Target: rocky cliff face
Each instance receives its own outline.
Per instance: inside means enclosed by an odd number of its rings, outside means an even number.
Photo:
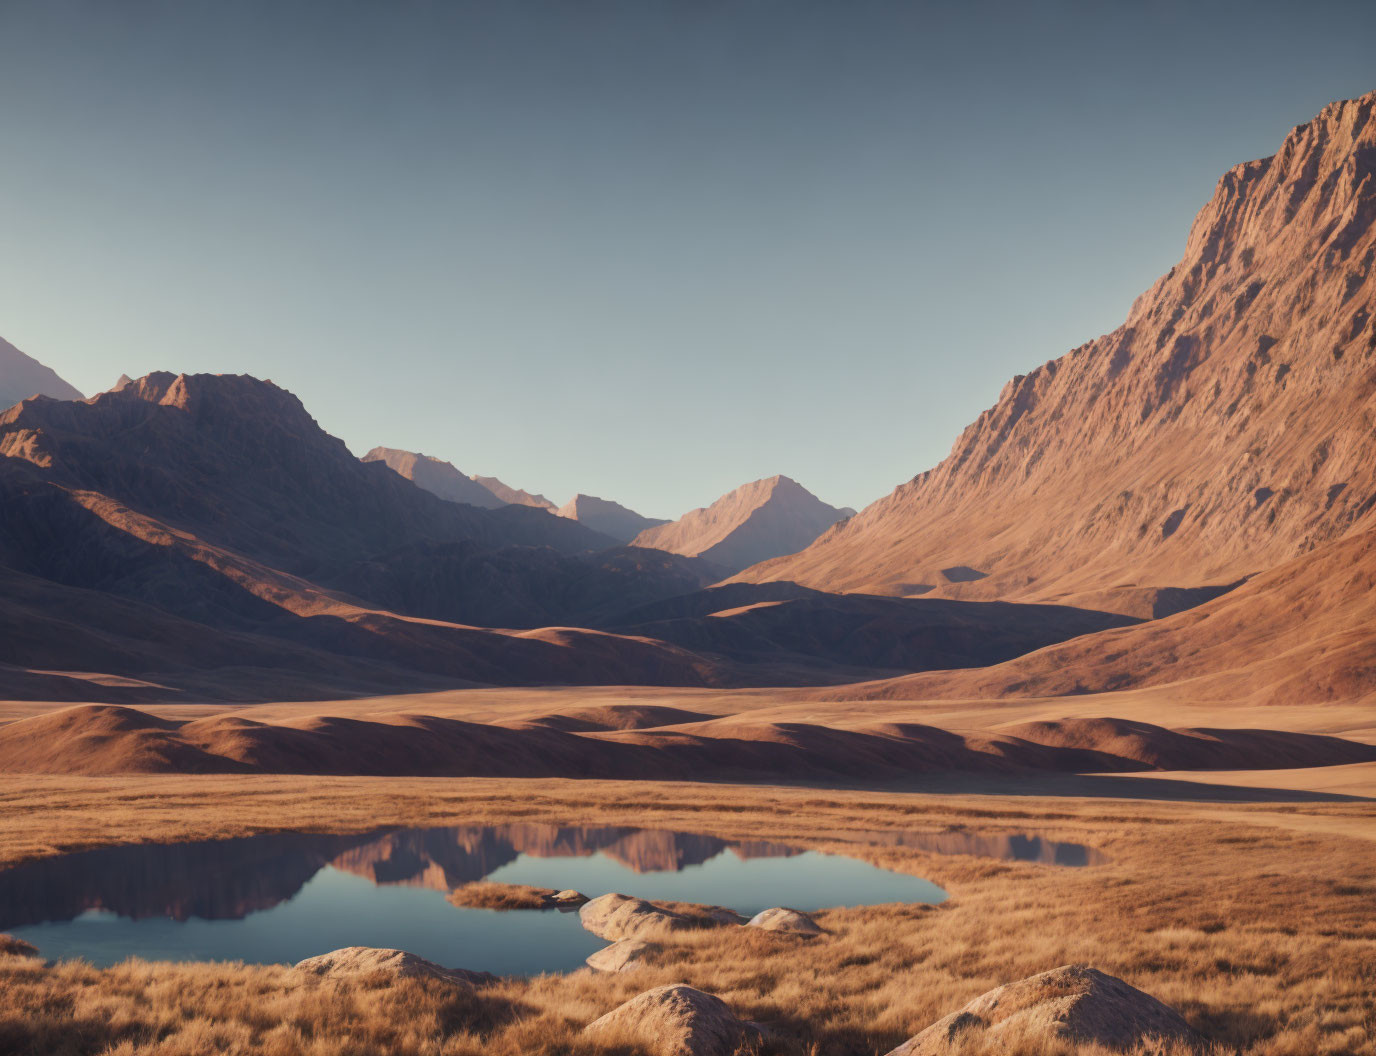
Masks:
[[[629,542],[642,531],[668,522],[662,519],[648,518],[616,502],[580,493],[557,511],[559,516],[578,521],[595,530],[623,542]]]
[[[5,340],[0,339],[0,408],[8,407],[36,395],[41,395],[60,400],[83,400],[83,394],[56,374],[53,370],[27,355]]]
[[[705,559],[735,571],[759,561],[801,550],[828,528],[855,511],[828,506],[787,476],[776,476],[749,483],[721,497],[709,507],[693,510],[678,520],[642,531],[632,542],[635,546],[660,549]]]
[[[1138,299],[1122,327],[1008,383],[998,402],[964,431],[946,460],[832,530],[803,552],[749,569],[743,580],[791,580],[824,589],[1076,601],[1148,616],[1177,607],[1161,589],[1228,584],[1376,523],[1376,463],[1371,440],[1376,408],[1376,93],[1328,107],[1288,135],[1275,155],[1229,169],[1193,224],[1181,262]]]

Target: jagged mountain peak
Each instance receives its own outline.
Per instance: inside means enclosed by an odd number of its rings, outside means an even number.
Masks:
[[[707,559],[735,571],[755,562],[801,549],[836,522],[849,516],[855,511],[834,508],[822,502],[791,478],[778,475],[746,483],[719,498],[709,506],[691,511],[677,521],[644,530],[633,539],[633,545],[656,548]]]

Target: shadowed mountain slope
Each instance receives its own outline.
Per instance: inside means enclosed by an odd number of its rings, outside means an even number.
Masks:
[[[1289,133],[1276,155],[1229,169],[1194,222],[1181,262],[1137,300],[1123,326],[1007,384],[997,404],[966,429],[944,461],[827,533],[805,551],[750,568],[741,579],[794,581],[820,589],[1056,601],[1152,616],[1192,599],[1162,597],[1162,588],[1222,587],[1376,522],[1376,465],[1371,442],[1376,399],[1376,92],[1334,105]]]
[[[411,541],[467,539],[491,546],[519,545],[548,546],[567,552],[601,549],[609,540],[577,524],[520,507],[484,511],[439,500],[379,464],[357,461],[340,440],[322,431],[295,396],[267,382],[244,376],[155,373],[84,403],[32,399],[0,414],[0,454],[32,465],[50,485],[74,495],[98,496],[213,544],[224,545],[290,573],[309,574]]]
[[[418,616],[495,626],[532,627],[553,623],[601,627],[627,608],[697,590],[723,577],[724,570],[710,562],[643,548],[620,546],[574,557],[545,548],[507,548],[492,550],[467,542],[425,543],[396,548],[340,570],[332,581],[345,590]]]
[[[736,571],[756,562],[802,549],[838,521],[855,512],[828,506],[788,477],[776,476],[746,484],[720,498],[710,506],[691,511],[678,520],[644,530],[632,540],[634,544],[704,558]]]
[[[823,594],[790,584],[734,584],[643,606],[610,628],[622,633],[645,636],[749,664],[780,663],[856,672],[878,668],[913,671],[983,667],[1060,641],[1138,622],[1129,617],[1061,606]]]
[[[41,395],[61,400],[82,400],[84,395],[60,377],[50,368],[30,357],[0,337],[0,409],[37,395]]]
[[[646,601],[702,586],[720,570],[685,572],[686,559],[600,551],[609,540],[574,522],[518,505],[487,511],[439,500],[380,464],[363,464],[315,424],[293,395],[252,378],[155,374],[82,403],[33,398],[0,414],[0,572],[8,591],[0,602],[0,664],[10,664],[13,678],[0,674],[0,690],[18,694],[54,688],[59,699],[80,689],[64,671],[119,676],[84,682],[89,698],[127,699],[135,688],[118,679],[145,681],[146,699],[193,692],[222,699],[333,695],[406,686],[607,681],[713,684],[732,677],[724,664],[663,644],[598,632],[551,629],[501,633],[465,624],[547,625],[612,598]],[[443,563],[410,580],[397,554],[456,548],[484,574],[465,578]],[[444,617],[413,618],[431,595],[445,598]]]
[[[423,454],[379,446],[372,449],[361,459],[365,462],[379,461],[425,490],[443,499],[489,509],[504,505],[503,501],[480,484],[459,472],[451,463]]]
[[[957,699],[1067,696],[1175,685],[1192,700],[1259,704],[1309,702],[1376,702],[1376,530],[1336,541],[1255,577],[1226,595],[1168,618],[1058,644],[984,670],[923,674],[857,687],[844,693],[848,699]]]

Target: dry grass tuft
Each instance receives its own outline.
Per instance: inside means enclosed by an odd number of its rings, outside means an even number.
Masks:
[[[37,948],[25,941],[6,934],[0,934],[0,958],[16,957],[39,958],[40,954]]]
[[[554,896],[558,893],[555,889],[526,885],[479,881],[466,884],[453,890],[448,896],[448,900],[455,906],[503,911],[541,909],[549,908],[555,905]]]

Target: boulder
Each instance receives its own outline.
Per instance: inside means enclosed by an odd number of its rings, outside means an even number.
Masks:
[[[757,1028],[737,1018],[726,1004],[716,997],[680,983],[652,989],[635,997],[585,1027],[585,1033],[601,1037],[609,1042],[621,1041],[653,1056],[732,1056],[758,1036]]]
[[[557,892],[552,896],[553,903],[558,906],[575,906],[583,904],[589,901],[587,896],[573,889],[565,889]]]
[[[675,912],[658,907],[645,900],[616,893],[609,893],[590,900],[579,909],[580,922],[585,929],[600,937],[611,941],[649,936],[699,927],[704,923]]]
[[[1016,1046],[1035,1041],[1092,1044],[1125,1052],[1147,1042],[1164,1041],[1196,1047],[1204,1041],[1175,1010],[1117,978],[1084,965],[1069,965],[1001,986],[982,995],[892,1050],[887,1056],[935,1056],[965,1050],[967,1046],[997,1046],[1002,1039]]]
[[[822,929],[807,915],[795,910],[783,907],[775,907],[764,910],[748,921],[746,926],[755,927],[765,930],[811,937],[822,934]]]
[[[447,968],[401,950],[355,946],[341,949],[306,959],[295,965],[296,970],[326,977],[341,977],[382,974],[395,978],[433,978],[468,988],[497,980],[491,973]]]
[[[585,962],[589,967],[601,972],[626,972],[635,970],[643,966],[646,957],[660,947],[643,940],[635,939],[623,939],[590,955]]]

